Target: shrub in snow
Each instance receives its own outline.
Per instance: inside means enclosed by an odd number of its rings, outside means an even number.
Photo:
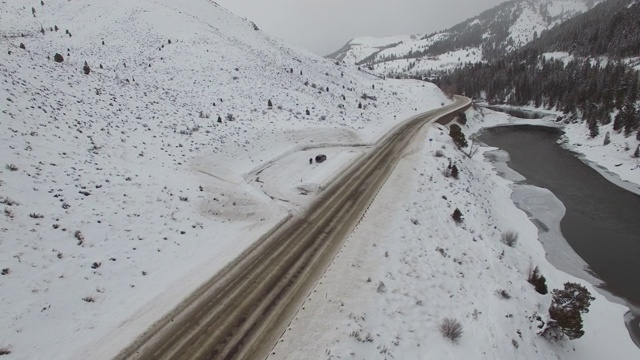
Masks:
[[[456,165],[452,165],[451,170],[451,175],[454,179],[458,179],[459,177],[459,171]]]
[[[444,157],[444,152],[440,150],[436,150],[435,154],[433,155],[436,157]]]
[[[273,106],[272,102],[269,98],[268,103],[268,108],[270,108],[270,110]]]
[[[457,208],[456,208],[453,213],[452,216],[453,220],[457,223],[463,222],[462,215],[461,211]]]
[[[563,335],[570,339],[576,339],[584,336],[582,314],[588,312],[591,301],[596,300],[584,286],[576,283],[568,282],[564,284],[564,289],[554,289],[552,292],[553,296],[552,303],[549,309],[549,316],[550,318],[542,332],[543,336],[549,339],[561,339]]]
[[[8,268],[3,268],[0,274],[2,275],[6,275],[10,274],[10,269]]]
[[[306,110],[306,115],[309,116],[310,114],[310,112],[307,108]]]
[[[220,123],[222,123],[222,119],[221,116],[218,116],[217,122]]]
[[[54,61],[59,62],[57,63],[62,63],[64,60],[63,56],[61,54],[57,53],[54,56]]]
[[[377,288],[377,292],[380,293],[385,293],[386,291],[386,284],[385,286],[384,282],[380,281]]]
[[[24,49],[22,50],[26,49],[26,46],[22,43],[19,44],[20,49]]]
[[[32,218],[37,219],[43,218],[45,217],[41,214],[37,213],[31,213],[28,215]]]
[[[518,239],[518,235],[516,232],[512,231],[506,231],[501,234],[501,241],[506,245],[510,247],[514,247],[516,244]]]
[[[640,145],[638,145],[633,155],[634,158],[640,158]]]
[[[7,170],[12,171],[17,171],[18,169],[18,167],[16,165],[12,164],[6,164],[5,167]]]
[[[92,296],[88,296],[81,299],[84,301],[90,303],[95,302],[95,298]]]
[[[445,318],[440,326],[440,332],[444,337],[450,339],[453,343],[460,339],[463,333],[462,324],[458,320],[449,318]]]
[[[83,71],[85,75],[89,75],[91,71],[91,70],[87,62],[85,61],[83,68]]]
[[[460,124],[465,125],[467,124],[467,118],[465,113],[463,112],[458,115],[457,120]]]
[[[452,139],[458,148],[463,148],[468,146],[468,144],[466,138],[459,125],[455,124],[450,125],[450,130],[449,134]]]
[[[228,113],[226,117],[226,120],[229,121],[234,121],[235,119],[234,115],[230,113]]]
[[[544,295],[548,293],[548,289],[546,283],[546,278],[539,272],[539,268],[536,266],[530,274],[528,280],[530,284],[534,285],[536,291],[539,293]]]
[[[77,245],[82,245],[84,240],[85,239],[83,234],[78,230],[74,233],[74,236],[78,241]]]
[[[7,355],[11,354],[11,350],[10,352],[9,348],[5,347],[0,347],[0,355]]]
[[[507,290],[503,289],[501,289],[496,291],[496,295],[501,299],[502,299],[506,300],[511,299],[511,295],[509,294]]]

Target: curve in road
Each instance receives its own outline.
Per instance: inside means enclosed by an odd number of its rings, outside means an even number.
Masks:
[[[421,127],[434,122],[446,123],[470,106],[470,99],[457,96],[453,104],[415,116],[399,125],[382,138],[371,152],[359,159],[327,188],[322,196],[300,217],[290,219],[264,236],[239,257],[201,287],[118,355],[116,359],[156,360],[165,359],[265,359],[296,312],[327,268],[394,168],[409,143]]]

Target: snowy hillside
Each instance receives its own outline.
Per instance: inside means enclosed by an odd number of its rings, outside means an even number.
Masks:
[[[593,7],[599,1],[589,0],[517,0],[506,2],[446,30],[416,39],[407,39],[397,42],[401,37],[380,38],[375,41],[361,42],[354,39],[340,50],[329,57],[351,64],[366,66],[377,73],[391,76],[410,77],[430,76],[432,73],[456,67],[465,63],[490,60],[524,46],[538,36],[541,32]],[[349,46],[355,41],[359,46]]]
[[[423,82],[385,81],[271,39],[248,20],[241,20],[209,0],[117,0],[105,2],[53,0],[29,1],[8,0],[0,4],[0,150],[0,232],[0,299],[2,303],[0,349],[10,351],[10,359],[35,359],[108,358],[279,221],[311,201],[331,175],[355,155],[325,146],[333,144],[368,144],[407,116],[449,102],[433,85]],[[302,162],[307,166],[285,166],[271,177],[256,171],[273,159]],[[306,164],[315,151],[328,153],[327,167]]]

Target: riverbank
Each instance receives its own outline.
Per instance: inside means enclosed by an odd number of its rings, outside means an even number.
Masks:
[[[633,156],[636,148],[640,145],[640,141],[635,138],[635,133],[627,137],[624,133],[613,130],[613,124],[599,126],[599,134],[592,138],[586,124],[579,122],[566,124],[555,120],[560,116],[564,115],[560,112],[527,106],[521,107],[481,105],[488,109],[478,108],[481,114],[486,113],[497,117],[496,113],[511,113],[515,118],[499,120],[497,124],[523,124],[539,125],[562,128],[564,134],[561,140],[561,145],[568,150],[577,153],[580,159],[592,167],[611,182],[629,191],[640,194],[640,159]],[[605,145],[605,139],[608,135],[610,142]]]
[[[617,205],[610,204],[601,216],[602,209],[596,210],[590,203],[596,202],[598,207],[610,203],[633,202],[633,194],[626,195],[617,186],[637,193],[637,185],[621,180],[617,174],[609,172],[600,164],[588,160],[584,154],[578,154],[577,159],[570,153],[557,150],[552,154],[543,154],[553,147],[546,145],[537,150],[532,144],[525,144],[536,134],[528,134],[523,138],[518,138],[516,131],[503,127],[492,130],[506,133],[496,138],[483,133],[492,144],[499,139],[506,143],[499,147],[514,153],[519,161],[512,162],[510,166],[518,170],[523,170],[528,179],[527,183],[535,184],[544,188],[523,184],[525,177],[505,164],[510,160],[510,154],[502,150],[489,151],[485,155],[494,162],[496,170],[503,177],[514,182],[512,199],[517,207],[526,212],[539,231],[539,238],[547,253],[547,258],[557,269],[578,277],[598,287],[600,293],[610,301],[627,306],[630,310],[624,317],[624,322],[634,342],[640,347],[640,312],[638,307],[615,295],[623,296],[637,301],[633,279],[629,284],[628,274],[636,274],[635,270],[621,270],[621,267],[628,267],[635,263],[634,255],[637,245],[634,240],[637,228],[622,232],[622,228],[633,226],[633,219],[624,220],[625,212]],[[488,128],[499,125],[521,125],[526,124],[545,125],[555,128],[561,127],[553,121],[516,119],[501,113],[490,112],[478,117],[489,122],[481,128]],[[573,132],[562,135],[561,147],[571,150],[572,134],[579,133],[574,126],[569,126]],[[585,163],[602,175],[608,182],[591,172],[579,160]],[[603,239],[610,238],[614,231],[615,243],[602,244]],[[605,278],[610,285],[606,284],[591,271],[590,267]],[[567,168],[573,168],[567,172],[582,174],[573,176],[560,174]],[[571,246],[564,237],[563,232],[574,242],[579,241]],[[538,128],[531,128],[533,132],[556,133],[552,131],[543,131]],[[551,166],[549,162],[557,162],[564,157],[567,161]],[[581,178],[579,187],[573,180],[567,179]],[[573,249],[587,258],[590,266]],[[536,154],[523,162],[523,158],[532,153]],[[564,203],[570,204],[569,215]],[[563,201],[559,200],[555,194],[562,195]],[[572,188],[568,193],[560,189]],[[475,122],[475,131],[480,130]],[[609,163],[613,160],[604,156]],[[614,221],[623,222],[616,225]],[[607,153],[600,150],[599,154]],[[583,184],[589,179],[589,184]]]

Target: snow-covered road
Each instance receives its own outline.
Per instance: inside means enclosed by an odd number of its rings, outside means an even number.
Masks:
[[[177,309],[165,317],[116,358],[120,359],[188,359],[223,358],[265,358],[284,329],[343,244],[344,240],[359,220],[397,163],[405,154],[408,145],[423,126],[443,118],[450,118],[470,107],[470,99],[457,96],[456,103],[411,118],[383,137],[374,149],[354,163],[333,182],[318,201],[306,213],[304,217],[295,218],[265,236],[229,266],[205,284]]]

